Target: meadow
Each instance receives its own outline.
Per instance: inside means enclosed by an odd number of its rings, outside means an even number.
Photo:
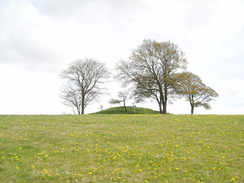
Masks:
[[[133,115],[111,114],[73,115],[4,115],[0,116],[0,183],[23,183],[86,182],[102,183],[117,182],[168,182],[172,183],[191,182],[214,182],[218,183],[239,182],[244,182],[244,156],[243,139],[244,115],[179,115],[139,114]]]

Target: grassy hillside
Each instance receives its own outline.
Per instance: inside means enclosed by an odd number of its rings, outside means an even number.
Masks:
[[[174,183],[203,182],[219,183],[226,182],[244,182],[243,154],[244,150],[243,143],[244,116],[192,115],[133,115],[97,114],[99,115],[63,115],[57,116],[53,115],[9,116],[0,116],[0,183],[23,183],[27,182],[36,183],[53,183],[60,182],[64,183],[83,182],[107,183],[116,182],[140,183],[149,182],[170,182]]]
[[[126,107],[127,111],[125,111],[124,107],[115,107],[111,108],[101,111],[100,111],[94,114],[134,114],[134,108],[130,106],[128,106]],[[159,111],[155,111],[147,108],[144,108],[136,107],[135,112],[135,114],[159,114]]]

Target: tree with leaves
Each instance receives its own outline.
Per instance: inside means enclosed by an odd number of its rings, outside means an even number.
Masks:
[[[191,114],[195,113],[194,112],[194,108],[197,107],[203,107],[208,110],[211,109],[209,102],[213,100],[214,97],[218,97],[218,93],[216,91],[209,87],[204,84],[200,77],[190,72],[183,72],[175,75],[178,84],[176,86],[176,90],[178,94],[186,99],[186,101],[189,101],[191,108]]]
[[[123,60],[117,63],[116,69],[118,70],[117,78],[122,81],[124,85],[132,84],[134,88],[133,89],[133,94],[137,101],[141,101],[147,98],[152,98],[156,100],[159,106],[160,113],[167,114],[167,103],[169,98],[173,97],[174,93],[174,86],[175,82],[173,78],[174,74],[186,68],[187,61],[184,53],[180,50],[176,44],[169,42],[159,42],[152,40],[148,39],[144,40],[142,44],[132,51],[131,55],[127,61]]]
[[[87,106],[98,99],[100,95],[105,93],[105,88],[102,87],[102,84],[108,79],[110,74],[104,63],[95,60],[90,58],[84,58],[86,59],[77,60],[70,64],[68,68],[61,73],[61,77],[67,81],[66,85],[63,88],[61,92],[61,97],[64,101],[64,104],[71,106],[76,108],[78,114],[84,114],[84,111]]]

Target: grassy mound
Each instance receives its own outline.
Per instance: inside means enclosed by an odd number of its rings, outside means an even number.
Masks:
[[[125,111],[124,107],[114,107],[104,110],[100,111],[94,114],[134,114],[134,108],[132,106],[128,106],[126,107],[127,111]],[[135,114],[159,114],[159,111],[155,111],[147,108],[136,107],[135,112]]]

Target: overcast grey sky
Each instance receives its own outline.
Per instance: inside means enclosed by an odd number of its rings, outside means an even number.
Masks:
[[[201,77],[204,83],[219,92],[219,97],[211,103],[212,110],[208,111],[199,108],[195,109],[195,114],[244,114],[244,0],[238,0],[104,0],[0,0],[0,114],[53,114],[72,113],[71,109],[64,106],[59,96],[60,88],[63,82],[59,75],[68,64],[78,59],[90,57],[106,63],[112,69],[121,58],[126,59],[134,49],[142,43],[143,39],[153,39],[160,42],[169,40],[178,45],[185,54],[189,62],[188,69]],[[169,112],[179,114],[189,114],[190,110],[189,104],[182,99],[167,107]],[[99,110],[101,105],[105,108],[109,107],[108,100],[118,93],[110,83],[109,88],[110,95],[103,98],[100,102],[88,107],[86,113]],[[158,107],[156,103],[137,104],[137,105],[157,109]]]

